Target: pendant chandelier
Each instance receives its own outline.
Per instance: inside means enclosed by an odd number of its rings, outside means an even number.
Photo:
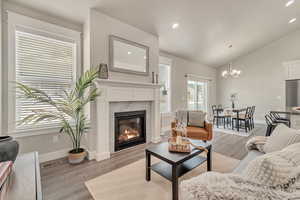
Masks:
[[[227,78],[238,78],[241,74],[241,70],[237,70],[232,68],[232,63],[229,63],[228,65],[228,69],[223,71],[222,73],[222,77]],[[233,46],[234,45],[229,45],[228,47],[230,50]]]
[[[223,71],[222,73],[222,77],[227,78],[231,77],[232,78],[238,78],[241,74],[241,70],[237,70],[232,68],[232,64],[230,63],[229,62],[228,69]]]

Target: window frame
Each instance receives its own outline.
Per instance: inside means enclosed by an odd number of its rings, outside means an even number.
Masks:
[[[211,93],[211,85],[212,79],[207,77],[204,77],[196,75],[191,74],[187,74],[185,75],[186,79],[186,106],[187,110],[189,108],[188,95],[188,82],[190,81],[201,82],[205,82],[207,84],[206,87],[206,96],[207,94],[206,101],[206,112],[209,113],[210,113],[210,109]]]
[[[50,38],[67,42],[71,42],[75,44],[75,53],[76,58],[74,61],[74,80],[80,76],[81,72],[81,32],[69,29],[46,22],[12,12],[8,10],[8,103],[8,135],[13,135],[17,137],[36,135],[47,134],[55,132],[59,130],[59,124],[55,124],[45,127],[37,127],[30,129],[25,129],[23,130],[17,129],[16,122],[16,92],[15,88],[16,74],[16,31],[21,31]]]
[[[208,110],[208,82],[206,81],[202,81],[196,80],[198,81],[194,80],[188,79],[187,84],[189,87],[189,82],[193,82],[197,84],[195,84],[196,93],[195,96],[196,94],[196,99],[194,103],[194,105],[197,107],[193,110],[198,110],[196,111],[202,110],[199,107],[200,103],[199,105],[199,98],[198,100],[199,94],[199,90],[198,90],[200,86],[199,87],[199,83],[201,83],[205,84],[204,87],[204,94],[205,96],[204,101],[203,105],[204,103],[204,108],[205,110],[203,111],[207,112]],[[187,106],[190,111],[191,109],[189,108],[189,104],[190,105],[188,100],[189,100],[187,97]],[[188,88],[187,89],[188,91]]]
[[[173,63],[172,59],[164,56],[160,56],[159,59],[159,65],[168,65],[169,67],[169,82],[168,80],[169,84],[169,88],[168,101],[168,111],[166,112],[161,112],[160,110],[160,114],[164,115],[168,115],[168,114],[172,113],[172,96],[171,98],[172,92],[172,63]],[[159,67],[160,69],[160,66]]]

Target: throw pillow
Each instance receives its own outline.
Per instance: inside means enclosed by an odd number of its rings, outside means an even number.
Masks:
[[[281,124],[279,124],[275,129],[272,134],[272,135],[267,138],[267,142],[266,143],[264,146],[264,150],[266,153],[270,153],[272,152],[281,150],[291,144],[292,144],[300,142],[300,131],[290,128],[285,125]]]
[[[189,111],[183,110],[178,110],[176,113],[176,118],[177,120],[186,124],[187,124],[188,112]]]
[[[204,128],[205,124],[205,121],[206,113],[202,111],[189,111],[188,114],[188,125],[190,126],[194,126]]]
[[[287,189],[295,189],[295,184],[294,186],[295,181],[299,178],[300,172],[300,167],[299,169],[300,161],[300,143],[296,143],[287,147],[282,150],[271,153],[266,154],[258,157],[254,160],[249,163],[247,167],[243,172],[243,176],[244,176],[248,179],[263,185],[269,186],[274,188]]]
[[[263,153],[265,153],[264,151],[264,147],[266,143],[267,139],[267,137],[263,136],[255,136],[251,138],[247,141],[246,145],[246,149],[249,151],[253,150],[257,150]]]

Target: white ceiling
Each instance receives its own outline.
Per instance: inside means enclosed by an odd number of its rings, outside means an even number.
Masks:
[[[78,22],[82,23],[85,21],[89,8],[95,8],[109,15],[141,29],[159,36],[160,40],[160,49],[182,57],[193,60],[215,67],[225,64],[231,60],[248,53],[288,33],[300,28],[300,4],[299,0],[295,0],[294,4],[288,8],[284,7],[287,0],[8,0],[33,8]],[[177,22],[181,25],[177,30],[173,30],[171,26],[173,22]],[[288,24],[289,19],[296,17],[299,19],[293,24]],[[233,45],[232,49],[228,50],[229,43]]]

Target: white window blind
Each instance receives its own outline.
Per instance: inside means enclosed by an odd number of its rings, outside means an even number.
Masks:
[[[76,44],[74,43],[30,33],[16,30],[15,35],[16,46],[15,47],[16,81],[32,87],[40,89],[44,91],[54,99],[57,100],[62,98],[62,89],[68,88],[73,81],[74,83],[74,76],[76,67]],[[37,104],[31,101],[18,97],[17,96],[16,101],[15,117],[17,121],[21,120],[35,109],[41,109],[53,110],[53,108],[46,104]],[[37,126],[53,126],[58,122],[52,121],[42,121]],[[28,126],[18,127],[18,129],[28,129]]]

